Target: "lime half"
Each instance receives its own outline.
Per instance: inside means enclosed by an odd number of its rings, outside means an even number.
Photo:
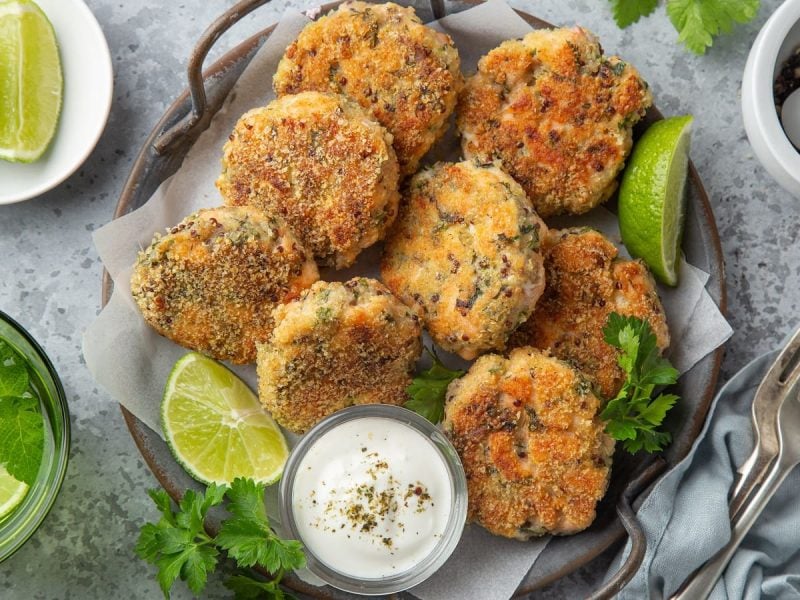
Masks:
[[[22,162],[33,162],[44,153],[55,133],[61,108],[63,83],[59,53],[53,27],[41,9],[32,0],[0,0],[0,159]]]
[[[692,116],[680,116],[662,120],[651,125],[637,142],[622,178],[619,195],[619,217],[622,240],[631,254],[644,260],[660,281],[674,287],[678,282],[677,265],[685,211],[685,191],[687,176]]]
[[[180,359],[174,366],[166,384],[161,409],[162,425],[166,440],[176,459],[193,478],[205,483],[229,484],[237,477],[250,478],[258,482],[273,483],[281,476],[289,451],[285,440],[275,421],[266,413],[255,395],[242,380],[218,362],[197,353],[190,353]]]
[[[29,487],[26,483],[17,480],[11,475],[0,465],[0,521],[8,515],[21,503],[28,491]]]

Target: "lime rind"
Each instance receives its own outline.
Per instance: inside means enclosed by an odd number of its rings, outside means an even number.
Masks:
[[[691,132],[692,116],[666,118],[651,125],[637,143],[622,178],[619,196],[619,217],[622,240],[632,256],[643,259],[659,280],[671,286],[677,285],[679,257],[685,210],[685,193]]]
[[[686,198],[686,184],[688,177],[688,160],[691,136],[691,117],[684,117],[680,119],[688,120],[682,128],[669,166],[666,196],[674,196],[679,200],[671,203],[665,199],[664,207],[672,207],[672,210],[665,210],[662,223],[662,239],[669,243],[662,244],[663,255],[662,260],[665,271],[664,276],[668,284],[674,286],[678,284],[678,277],[677,268],[685,216]]]
[[[204,483],[230,484],[236,477],[247,477],[268,485],[280,479],[289,452],[288,446],[280,429],[270,415],[265,412],[255,394],[232,372],[216,361],[196,353],[189,353],[176,362],[169,376],[162,401],[161,414],[162,427],[166,441],[176,460],[192,477]]]

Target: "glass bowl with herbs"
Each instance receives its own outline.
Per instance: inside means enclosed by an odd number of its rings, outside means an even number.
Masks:
[[[0,562],[12,555],[35,532],[50,510],[60,489],[67,468],[70,440],[70,427],[68,407],[63,388],[55,369],[44,351],[25,329],[0,310]]]

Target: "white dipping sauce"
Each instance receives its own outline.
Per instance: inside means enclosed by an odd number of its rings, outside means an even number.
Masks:
[[[355,578],[369,579],[385,577],[412,569],[430,555],[446,529],[453,499],[449,474],[443,459],[433,444],[419,432],[400,422],[378,417],[366,417],[348,421],[323,434],[310,448],[299,464],[293,484],[293,507],[294,519],[302,542],[315,557],[332,569]]]

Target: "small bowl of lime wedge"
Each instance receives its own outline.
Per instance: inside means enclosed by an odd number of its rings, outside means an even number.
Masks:
[[[104,129],[109,114],[113,89],[113,77],[110,54],[103,32],[90,10],[82,0],[0,0],[0,205],[32,198],[52,189],[76,171],[95,147]]]

